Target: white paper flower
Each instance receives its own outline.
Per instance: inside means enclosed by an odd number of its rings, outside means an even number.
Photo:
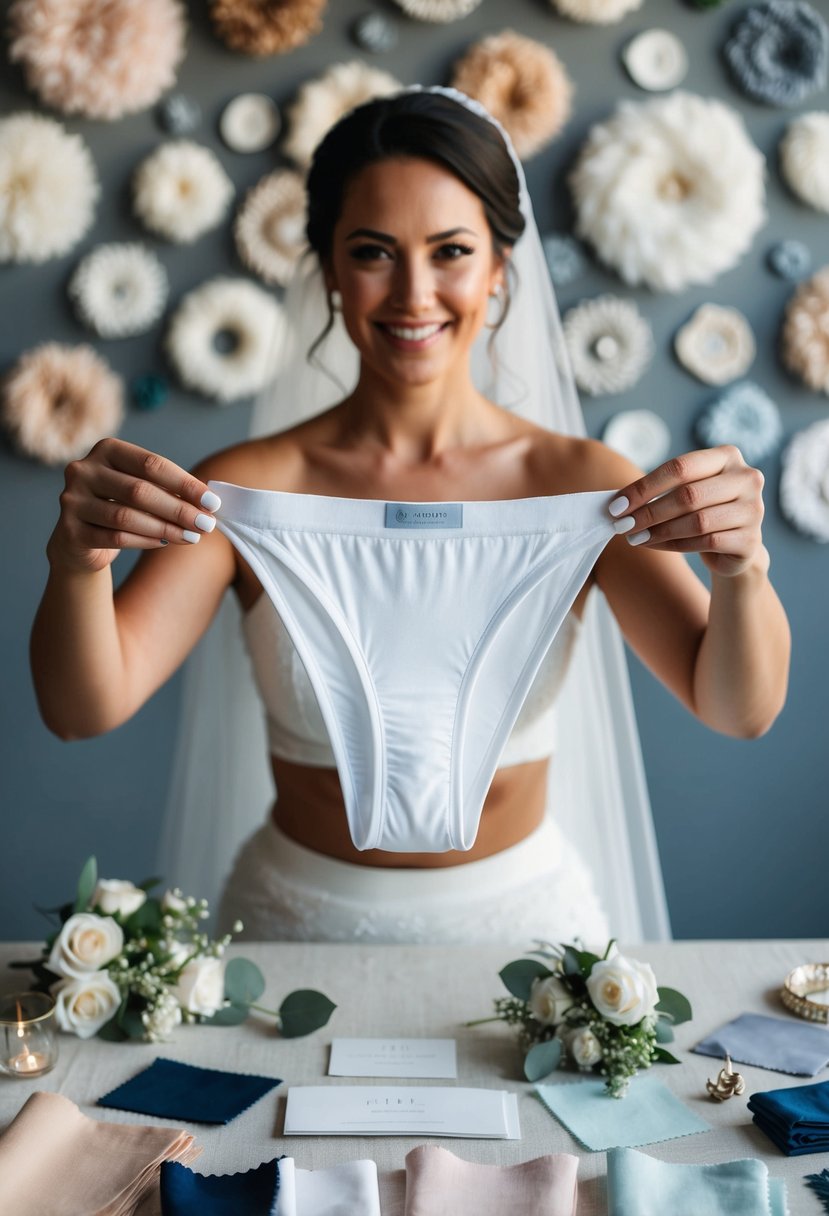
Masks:
[[[592,1030],[585,1026],[574,1029],[566,1039],[566,1045],[576,1064],[580,1069],[590,1069],[602,1060],[603,1056],[601,1045]]]
[[[228,402],[258,392],[269,382],[276,370],[275,355],[284,320],[279,306],[267,292],[246,280],[220,277],[203,284],[184,297],[172,319],[167,337],[167,350],[182,382],[186,386],[222,402]]]
[[[782,355],[785,365],[812,389],[829,394],[829,264],[798,287],[787,306],[782,331]]]
[[[72,978],[82,978],[100,970],[120,954],[124,943],[123,929],[111,916],[101,916],[91,913],[78,913],[69,917],[63,925],[52,946],[46,967],[55,974]]]
[[[829,112],[809,112],[800,116],[789,125],[779,145],[780,164],[783,176],[792,191],[804,202],[820,211],[829,212]]]
[[[632,301],[608,294],[584,302],[568,311],[563,318],[563,331],[575,379],[580,388],[592,395],[618,393],[634,385],[641,377],[653,355],[653,336],[649,325]]]
[[[0,121],[0,262],[41,262],[69,251],[84,235],[92,223],[99,186],[93,158],[81,136],[67,133],[59,122],[37,114],[20,113]]]
[[[574,999],[562,981],[554,976],[533,980],[529,1004],[529,1009],[534,1018],[543,1025],[555,1025],[559,1023],[568,1009],[574,1004]]]
[[[637,10],[644,0],[551,0],[553,7],[561,14],[575,21],[594,24],[610,24],[621,20],[627,13]]]
[[[332,65],[321,77],[309,81],[302,85],[287,115],[289,133],[282,151],[299,166],[304,169],[310,164],[314,150],[328,130],[351,109],[373,98],[390,95],[399,91],[402,86],[393,76],[359,61]]]
[[[237,250],[243,263],[266,283],[285,285],[288,280],[305,245],[306,199],[303,178],[292,170],[278,170],[263,178],[247,195],[237,215],[233,230]]]
[[[754,337],[750,326],[743,314],[736,309],[709,303],[699,307],[687,323],[680,328],[675,337],[674,344],[678,359],[685,368],[704,383],[722,385],[745,374],[753,361],[756,351]]]
[[[136,172],[133,184],[133,202],[136,213],[146,227],[173,242],[190,243],[219,224],[225,216],[234,194],[233,184],[216,157],[208,148],[186,140],[178,140],[165,143],[143,161]]]
[[[655,976],[649,964],[618,954],[615,958],[601,961],[594,964],[586,983],[589,996],[601,1017],[615,1025],[632,1026],[637,1024],[656,1007],[659,999]]]
[[[622,51],[622,61],[632,80],[640,87],[648,91],[666,91],[677,87],[688,73],[688,58],[680,39],[669,30],[653,28],[644,31],[632,39]]]
[[[752,465],[757,464],[776,450],[782,438],[783,430],[779,409],[775,403],[759,385],[746,381],[728,388],[708,405],[697,420],[695,429],[700,440],[706,446],[734,445],[739,448],[746,462]]]
[[[611,118],[592,127],[570,179],[577,211],[577,233],[591,242],[601,258],[631,284],[644,283],[655,290],[678,291],[693,283],[707,283],[737,262],[766,218],[763,181],[765,160],[747,136],[740,116],[720,102],[677,91],[667,97],[638,102],[622,101]]]
[[[244,93],[236,96],[224,107],[219,124],[220,133],[227,146],[236,152],[249,153],[258,152],[270,147],[277,137],[281,128],[281,120],[277,106],[269,96],[259,93]]]
[[[671,435],[669,427],[659,415],[648,409],[633,409],[619,412],[611,417],[603,430],[602,439],[607,446],[625,456],[635,464],[646,471],[653,469],[665,461],[671,449]]]
[[[68,290],[79,318],[102,337],[113,338],[136,334],[147,331],[163,312],[168,292],[167,274],[158,257],[147,247],[136,243],[113,243],[99,246],[82,260],[71,279]]]
[[[783,454],[780,488],[780,504],[783,515],[797,530],[823,543],[829,543],[829,419],[822,419],[794,435]]]
[[[110,916],[119,914],[126,919],[146,902],[147,896],[145,891],[127,880],[113,880],[99,879],[92,897],[92,906],[99,908],[103,913]]]
[[[482,0],[394,0],[406,14],[415,19],[437,23],[446,23],[457,20],[466,16],[479,6]]]
[[[105,971],[95,971],[74,979],[68,979],[54,986],[51,991],[56,1001],[55,1016],[60,1028],[82,1039],[91,1038],[114,1016],[121,1002],[121,995],[118,988]]]
[[[175,996],[182,1008],[196,1015],[211,1016],[222,1006],[224,999],[224,964],[221,959],[210,957],[195,958],[184,967],[174,990]]]

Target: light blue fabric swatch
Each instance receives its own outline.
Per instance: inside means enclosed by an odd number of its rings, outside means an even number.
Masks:
[[[755,1159],[746,1159],[712,1165],[680,1164],[664,1162],[629,1148],[618,1148],[608,1151],[607,1172],[608,1216],[754,1216],[786,1216],[786,1192],[783,1180],[770,1178],[765,1163]]]
[[[602,1079],[558,1084],[538,1084],[535,1088],[545,1105],[583,1146],[593,1151],[604,1150],[619,1146],[639,1146],[710,1130],[710,1126],[691,1111],[657,1078],[640,1076],[633,1079],[626,1096],[622,1098],[608,1097]]]
[[[733,1061],[794,1075],[813,1076],[829,1063],[829,1029],[794,1020],[749,1013],[739,1016],[702,1040],[693,1050],[697,1053],[722,1058],[727,1052]]]

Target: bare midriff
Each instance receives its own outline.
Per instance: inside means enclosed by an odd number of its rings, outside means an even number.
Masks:
[[[545,811],[548,761],[544,759],[499,769],[494,776],[484,806],[476,839],[471,850],[434,853],[394,853],[377,849],[359,851],[351,841],[337,769],[307,766],[272,757],[272,765],[278,793],[272,812],[274,822],[289,838],[310,849],[336,859],[367,866],[417,868],[456,866],[496,854],[524,839],[540,824]]]

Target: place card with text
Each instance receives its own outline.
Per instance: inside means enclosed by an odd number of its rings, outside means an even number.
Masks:
[[[457,1078],[456,1045],[454,1039],[408,1038],[333,1038],[328,1072],[331,1076],[450,1079]]]
[[[288,1091],[284,1135],[404,1135],[507,1139],[520,1139],[517,1095],[508,1091],[456,1087],[340,1086],[292,1086]]]

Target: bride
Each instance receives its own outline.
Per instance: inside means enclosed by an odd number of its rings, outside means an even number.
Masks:
[[[65,740],[111,731],[137,711],[193,650],[232,588],[265,711],[275,798],[267,820],[241,845],[221,902],[223,921],[243,920],[247,937],[387,941],[606,938],[609,926],[590,870],[559,823],[548,773],[567,761],[566,721],[556,748],[553,720],[592,587],[601,590],[628,644],[689,711],[715,730],[750,738],[767,731],[785,699],[789,646],[786,617],[768,578],[769,557],[762,543],[762,475],[730,447],[685,453],[646,474],[600,443],[580,437],[577,407],[521,169],[499,127],[475,104],[452,91],[412,89],[353,110],[321,141],[309,175],[307,236],[311,251],[286,298],[287,316],[301,335],[311,316],[326,317],[309,351],[294,339],[302,374],[276,381],[268,432],[208,458],[191,472],[127,442],[107,438],[67,468],[59,520],[47,546],[50,574],[33,629],[31,665],[45,724]],[[357,846],[318,693],[300,656],[302,619],[287,628],[223,520],[220,483],[268,493],[311,497],[336,521],[338,500],[472,504],[599,493],[609,540],[589,570],[536,673],[497,763],[470,848],[433,851],[427,833],[406,853]],[[110,565],[125,547],[146,551],[132,573],[114,594]],[[430,690],[414,662],[405,695],[429,710]],[[347,382],[332,404],[313,412],[332,371]],[[697,551],[710,573],[710,593],[682,556]],[[236,708],[213,686],[204,695],[214,698],[231,731]],[[232,820],[239,812],[236,792],[218,813]],[[363,587],[365,615],[383,611]],[[214,821],[201,806],[208,838]],[[305,309],[316,294],[322,313]]]

